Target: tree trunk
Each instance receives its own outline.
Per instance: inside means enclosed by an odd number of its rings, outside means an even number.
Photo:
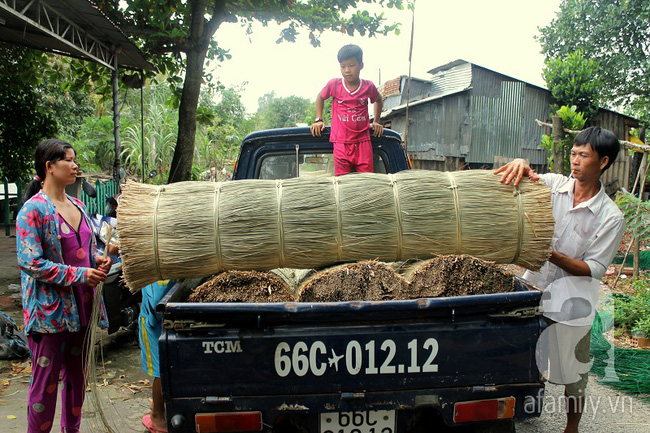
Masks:
[[[187,65],[186,72],[179,110],[178,132],[177,143],[175,148],[168,181],[170,183],[189,180],[191,173],[195,144],[197,110],[203,74],[203,69],[206,51],[194,50],[187,53]]]
[[[197,110],[203,76],[203,68],[210,41],[222,21],[225,2],[218,2],[210,12],[207,7],[208,0],[193,0],[190,21],[190,48],[186,53],[186,71],[179,109],[178,136],[168,180],[169,183],[189,180],[191,176],[191,171],[195,146]],[[206,21],[205,17],[209,12],[212,16],[211,21]]]

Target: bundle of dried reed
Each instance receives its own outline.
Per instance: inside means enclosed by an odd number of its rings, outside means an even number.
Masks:
[[[118,220],[125,281],[133,291],[160,279],[205,276],[225,270],[267,270],[277,268],[318,268],[336,263],[372,259],[389,262],[410,259],[426,259],[442,254],[467,254],[499,263],[514,263],[536,270],[548,259],[554,222],[549,198],[550,190],[543,185],[524,180],[517,188],[500,184],[491,171],[476,170],[455,172],[409,171],[388,175],[364,173],[332,178],[300,178],[284,180],[248,180],[222,183],[186,182],[162,186],[129,183],[125,186],[118,211]]]

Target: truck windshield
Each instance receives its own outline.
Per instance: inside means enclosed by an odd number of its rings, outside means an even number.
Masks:
[[[295,154],[286,154],[270,154],[263,157],[261,161],[258,176],[259,179],[284,179],[296,177],[297,172],[302,177],[325,177],[334,175],[334,162],[332,153],[300,153],[297,158]],[[381,155],[375,153],[374,158],[374,172],[385,174],[387,173],[385,161]],[[295,170],[298,162],[299,170]]]

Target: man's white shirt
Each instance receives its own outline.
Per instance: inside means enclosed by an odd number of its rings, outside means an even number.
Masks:
[[[573,259],[585,261],[591,270],[591,279],[600,280],[615,256],[625,230],[625,223],[623,215],[614,202],[608,197],[602,184],[598,193],[587,201],[574,206],[574,189],[575,179],[558,174],[549,173],[540,175],[541,180],[551,188],[551,199],[555,225],[552,241],[552,249]],[[539,272],[526,271],[524,278],[542,290],[551,284],[571,275],[552,263],[546,262]],[[581,296],[597,302],[598,296],[598,284],[585,284]],[[563,300],[556,296],[547,305],[545,301],[544,309],[548,311],[560,311]],[[580,289],[580,283],[576,289]]]

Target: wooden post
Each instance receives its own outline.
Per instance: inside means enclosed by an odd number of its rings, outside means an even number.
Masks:
[[[638,169],[640,177],[638,176],[640,184],[639,193],[639,199],[642,200],[644,192],[646,180],[648,165],[647,153],[643,153]],[[638,278],[640,265],[640,240],[635,229],[633,234],[634,238],[633,239],[634,246],[633,255],[633,278]],[[642,142],[645,142],[645,128],[643,127],[640,131],[639,137]],[[634,152],[635,154],[634,159],[639,152]],[[634,184],[633,189],[637,186]]]
[[[630,172],[629,179],[630,191],[635,187],[637,180],[637,175],[641,167],[641,162],[643,153],[639,152],[633,152],[633,153],[630,165]],[[643,143],[645,140],[645,128],[641,127],[639,131],[639,138]]]
[[[563,165],[563,149],[561,148],[561,144],[564,138],[564,132],[562,123],[562,119],[556,115],[552,115],[552,136],[554,144],[554,152],[552,156],[553,164],[553,172],[558,173],[562,173]]]

